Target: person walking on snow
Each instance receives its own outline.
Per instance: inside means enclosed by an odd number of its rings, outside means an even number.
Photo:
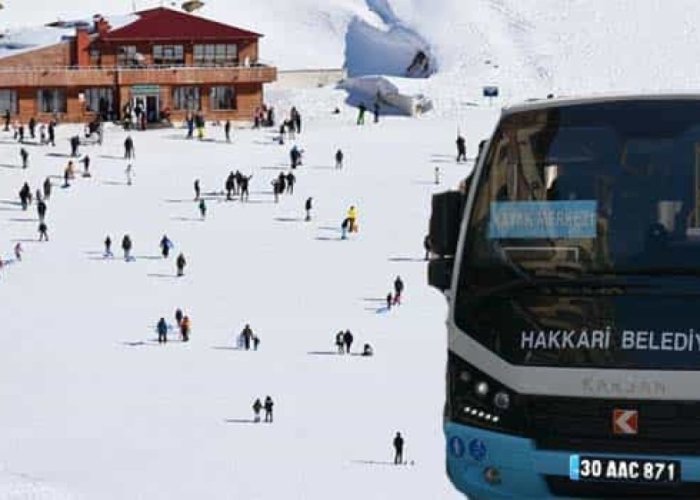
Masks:
[[[357,125],[364,125],[365,114],[367,109],[363,101],[358,107],[358,112]]]
[[[434,181],[435,185],[439,185],[440,183],[440,168],[436,166],[434,170],[435,178],[434,176]]]
[[[338,354],[344,354],[344,331],[340,331],[336,334],[335,339],[335,344],[337,348],[338,352]]]
[[[343,335],[343,342],[345,346],[345,352],[348,354],[352,353],[351,352],[351,348],[354,338],[352,334],[349,330],[346,330]]]
[[[239,182],[240,192],[240,201],[248,201],[249,197],[249,182],[251,178],[252,180],[253,175],[247,176],[242,175]]]
[[[131,255],[130,255],[132,247],[132,241],[129,235],[127,234],[123,237],[121,246],[123,251],[124,256],[124,260],[128,262],[129,261],[131,260]]]
[[[386,300],[386,306],[387,310],[391,310],[391,309],[393,302],[393,296],[391,292],[390,291],[387,295]]]
[[[42,200],[40,200],[37,204],[37,211],[40,222],[42,222],[45,220],[46,210],[47,212],[47,207],[46,203]]]
[[[85,155],[85,156],[81,161],[82,164],[83,162],[84,170],[82,176],[85,177],[91,177],[91,175],[89,169],[91,160],[89,156],[90,155]]]
[[[403,458],[404,440],[400,433],[401,432],[397,432],[395,437],[393,441],[394,452],[394,464],[399,465],[403,463]]]
[[[180,253],[177,258],[176,261],[177,272],[177,276],[180,277],[184,276],[184,269],[186,265],[186,260],[183,253]]]
[[[259,424],[260,420],[260,412],[263,406],[259,398],[256,398],[255,402],[253,403],[252,408],[254,412],[254,422]]]
[[[305,210],[306,214],[305,219],[307,222],[311,220],[312,201],[312,197],[308,197],[305,203]]]
[[[207,207],[204,198],[200,199],[198,207],[200,212],[201,218],[203,221],[206,217]]]
[[[273,423],[273,406],[274,404],[272,398],[268,395],[265,399],[264,405],[265,413],[265,422]]]
[[[358,214],[356,206],[351,206],[348,211],[347,216],[349,220],[349,229],[348,227],[349,232],[357,232],[359,227],[357,222]]]
[[[231,172],[227,177],[225,182],[226,200],[230,201],[236,189],[236,178],[235,173]]]
[[[343,161],[344,155],[341,149],[336,150],[335,159],[335,168],[338,169],[342,169],[343,165]]]
[[[157,324],[156,328],[158,336],[158,343],[167,343],[167,335],[168,327],[165,320],[162,316]]]
[[[183,316],[183,311],[179,308],[177,308],[174,315],[175,317],[176,323],[178,327],[178,329],[181,325],[184,315]]]
[[[128,135],[125,140],[124,143],[124,158],[127,159],[135,159],[135,154],[134,143],[132,138],[131,135]]]
[[[14,247],[14,251],[15,259],[19,262],[21,262],[22,258],[23,249],[20,242],[17,242],[15,246]]]
[[[225,138],[226,142],[229,143],[231,142],[230,135],[231,128],[231,124],[230,120],[227,119],[224,126]]]
[[[132,184],[132,176],[134,175],[133,171],[133,167],[132,163],[129,163],[126,168],[125,171],[126,176],[127,180],[127,185],[131,186]]]
[[[253,350],[256,351],[257,351],[260,343],[260,340],[258,336],[255,335],[254,334],[252,339],[253,341]]]
[[[180,328],[181,336],[183,342],[188,342],[191,330],[191,322],[188,316],[184,316],[180,324]]]
[[[464,137],[459,133],[456,142],[458,152],[456,162],[467,162],[466,151],[466,141]]]
[[[349,228],[351,224],[350,219],[346,217],[342,222],[341,227],[341,239],[343,240],[347,239],[347,233]]]
[[[398,275],[394,281],[394,304],[396,305],[400,305],[401,303],[401,299],[402,293],[404,289],[404,284],[400,277]]]
[[[22,164],[22,168],[25,169],[28,167],[28,163],[29,155],[28,151],[23,147],[20,149],[20,153]]]
[[[198,201],[200,198],[201,192],[200,187],[200,183],[199,179],[197,179],[194,181],[195,201]]]
[[[163,258],[167,259],[169,256],[169,252],[173,246],[173,245],[171,241],[167,236],[168,235],[163,235],[162,239],[161,239],[159,244]]]
[[[296,181],[296,178],[292,172],[289,172],[286,177],[287,192],[288,194],[293,195],[294,189],[294,185]]]
[[[42,221],[39,225],[38,227],[39,237],[39,241],[49,241],[48,234],[48,229],[46,224]]]
[[[104,253],[104,258],[113,257],[113,254],[111,250],[112,241],[109,235],[105,238],[104,243],[105,250]]]
[[[254,336],[254,334],[249,324],[246,324],[244,328],[241,333],[241,338],[243,339],[243,343],[245,350],[249,350],[250,348],[251,341]]]
[[[49,177],[47,177],[43,183],[43,187],[44,199],[48,201],[50,199],[52,186],[51,181]]]

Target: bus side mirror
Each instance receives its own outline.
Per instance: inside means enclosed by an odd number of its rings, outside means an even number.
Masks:
[[[442,257],[456,255],[460,229],[464,207],[465,198],[464,194],[458,191],[449,191],[433,195],[432,200],[432,209],[429,235],[431,252],[436,255]]]
[[[428,284],[444,293],[449,289],[451,285],[454,262],[454,258],[438,258],[430,261],[428,265]]]
[[[430,285],[444,292],[450,288],[454,258],[457,250],[460,228],[464,209],[465,195],[459,191],[449,191],[433,195],[432,201],[432,210],[430,222],[429,242],[430,250],[433,257],[428,266],[428,281]]]

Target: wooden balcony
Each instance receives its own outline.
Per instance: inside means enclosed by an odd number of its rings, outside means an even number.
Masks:
[[[277,71],[275,67],[261,65],[249,66],[157,66],[135,67],[30,67],[0,68],[0,87],[5,88],[34,87],[42,88],[57,87],[87,87],[143,84],[170,85],[232,84],[239,83],[270,83],[277,79]]]

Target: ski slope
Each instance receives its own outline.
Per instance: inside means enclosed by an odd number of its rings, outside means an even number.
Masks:
[[[133,133],[136,151],[134,185],[125,186],[124,131],[109,126],[104,145],[83,148],[91,157],[93,178],[77,178],[69,189],[54,186],[47,217],[51,241],[38,244],[35,208],[22,212],[15,195],[26,179],[34,190],[47,175],[59,177],[67,161],[68,139],[76,127],[60,125],[56,148],[29,145],[30,168],[19,169],[19,148],[7,133],[0,133],[0,255],[11,261],[14,242],[23,242],[25,258],[0,270],[0,301],[3,313],[3,362],[0,366],[0,459],[15,490],[22,477],[32,478],[23,485],[56,492],[53,496],[11,496],[0,477],[0,498],[206,499],[456,498],[444,474],[441,417],[444,389],[444,299],[427,287],[422,245],[432,193],[457,184],[467,171],[453,163],[454,124],[448,120],[407,121],[398,117],[356,128],[353,109],[343,108],[341,115],[311,115],[298,144],[306,151],[294,193],[274,204],[269,181],[288,165],[288,148],[274,144],[268,132],[237,129],[233,144],[224,144],[222,128],[209,127],[210,141],[186,141],[181,129]],[[172,324],[175,307],[182,307],[194,323],[190,344],[174,341],[162,347],[155,342],[154,323],[163,315]],[[249,203],[222,200],[223,181],[231,168],[253,174]],[[334,355],[334,334],[341,328],[354,332],[356,353],[364,342],[372,343],[376,354],[373,358]],[[250,424],[252,400],[270,394],[276,402],[274,425]],[[405,303],[389,313],[378,311],[397,274],[406,282]],[[248,322],[262,341],[259,352],[234,351],[235,337]],[[361,232],[341,242],[339,224],[350,204],[358,207]],[[405,434],[408,467],[391,467],[391,439],[397,430]],[[494,123],[492,111],[476,114],[465,133],[482,137]],[[199,177],[210,210],[205,221],[200,220],[191,186]],[[135,262],[124,263],[118,246],[125,232],[133,239]],[[161,258],[157,242],[165,232],[176,246],[169,260]],[[181,250],[188,259],[185,278],[176,279],[173,259]],[[332,159],[337,146],[345,150],[345,169],[335,172]],[[103,259],[102,241],[111,234],[116,258]],[[303,202],[314,196],[313,221],[303,222]],[[442,185],[433,185],[435,165],[442,169]]]

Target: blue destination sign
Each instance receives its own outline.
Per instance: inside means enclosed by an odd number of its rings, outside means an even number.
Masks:
[[[489,239],[523,238],[542,239],[563,239],[596,238],[597,200],[587,201],[514,202],[492,202],[491,207],[489,227]]]

